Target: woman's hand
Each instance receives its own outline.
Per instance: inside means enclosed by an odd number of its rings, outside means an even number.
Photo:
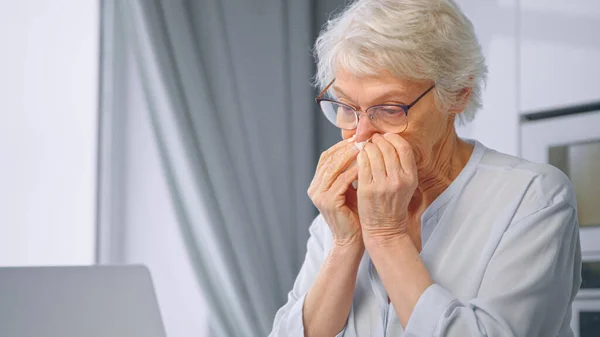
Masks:
[[[407,236],[408,206],[418,184],[416,164],[412,148],[407,141],[397,134],[375,134],[372,139],[372,143],[367,143],[358,156],[358,207],[363,236],[366,244],[370,241],[384,243],[400,236]]]
[[[360,225],[356,205],[356,193],[353,189],[349,188],[353,181],[357,179],[358,169],[356,165],[351,165],[359,152],[351,138],[338,143],[321,154],[314,178],[308,190],[308,195],[320,212],[331,229],[334,244],[343,246],[362,242]]]

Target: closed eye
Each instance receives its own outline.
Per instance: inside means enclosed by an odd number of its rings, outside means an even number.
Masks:
[[[345,105],[339,104],[338,105],[338,113],[353,114],[354,112],[354,110],[350,107]]]
[[[379,113],[387,115],[394,115],[401,114],[405,114],[405,110],[400,107],[396,106],[380,106],[378,109]]]

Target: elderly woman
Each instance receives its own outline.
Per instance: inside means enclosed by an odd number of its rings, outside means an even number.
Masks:
[[[322,154],[308,194],[320,212],[311,227],[307,255],[286,303],[277,313],[271,336],[441,336],[454,337],[485,336],[554,337],[573,336],[570,326],[571,305],[580,283],[580,253],[575,197],[569,181],[559,170],[491,150],[477,141],[458,138],[454,120],[470,121],[481,104],[481,87],[486,75],[486,66],[471,23],[452,0],[358,0],[327,24],[317,41],[318,80],[323,90],[316,99],[327,118],[341,130],[343,140]]]

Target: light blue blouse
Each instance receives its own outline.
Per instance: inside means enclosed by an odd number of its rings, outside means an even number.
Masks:
[[[476,146],[466,166],[453,182],[429,207],[422,216],[422,258],[435,283],[422,294],[404,331],[392,305],[388,304],[386,291],[368,255],[364,255],[360,264],[352,306],[345,327],[337,336],[474,337],[557,337],[574,336],[570,326],[572,302],[581,283],[581,259],[575,197],[571,184],[564,174],[552,166],[533,163],[486,148],[480,142],[470,141]],[[277,312],[271,336],[304,336],[302,310],[306,294],[312,285],[332,245],[331,232],[322,217],[318,216],[311,225],[305,260],[285,305]]]

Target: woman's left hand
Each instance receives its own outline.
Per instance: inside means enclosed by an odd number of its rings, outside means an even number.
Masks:
[[[407,236],[408,206],[418,184],[416,164],[412,148],[406,140],[397,134],[375,134],[372,139],[372,143],[367,143],[358,156],[358,211],[364,239],[366,246],[369,241],[380,243],[384,243],[399,236]]]

